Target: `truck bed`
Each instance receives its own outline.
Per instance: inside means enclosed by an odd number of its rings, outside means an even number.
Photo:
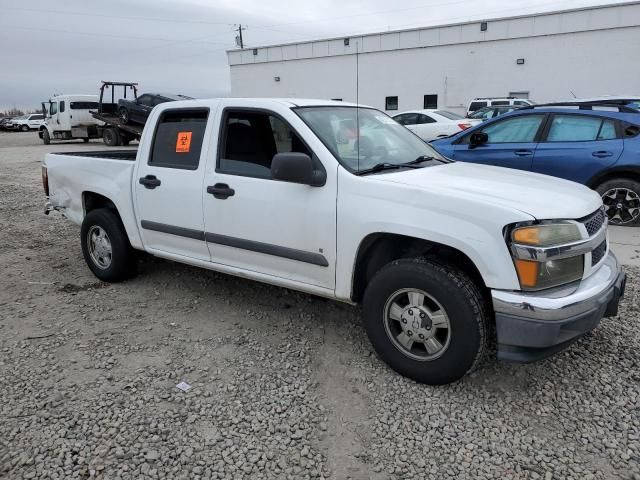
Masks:
[[[108,150],[73,152],[60,152],[52,153],[52,155],[66,155],[76,157],[85,157],[118,160],[131,161],[131,162],[135,161],[137,153],[137,149],[128,149],[126,150]]]

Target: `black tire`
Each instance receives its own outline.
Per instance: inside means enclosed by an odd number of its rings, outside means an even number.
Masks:
[[[125,134],[121,134],[120,137],[120,144],[123,146],[128,146],[130,142],[130,138]]]
[[[89,138],[83,138],[83,142],[86,143],[90,142],[89,141]]]
[[[129,242],[125,229],[118,215],[112,210],[105,208],[89,211],[83,220],[81,228],[81,243],[83,255],[87,264],[96,277],[103,281],[110,282],[118,282],[131,277],[136,273],[136,261],[135,252]],[[95,258],[99,255],[92,249],[90,236],[101,231],[105,232],[111,251],[109,262],[101,262]]]
[[[119,133],[116,129],[112,127],[104,128],[103,135],[103,139],[104,143],[108,146],[119,146],[120,142],[120,137]]]
[[[24,132],[28,132],[29,130],[29,126],[27,125],[22,125],[20,128],[21,131]]]
[[[431,259],[404,259],[392,262],[376,273],[366,289],[363,301],[363,312],[365,329],[377,354],[395,371],[418,382],[435,385],[447,384],[455,381],[474,370],[482,360],[488,348],[488,316],[480,289],[465,273],[455,267],[442,265]],[[426,293],[430,299],[424,303],[434,301],[442,308],[448,323],[446,347],[444,341],[440,342],[444,349],[432,359],[425,359],[428,355],[427,348],[414,336],[416,346],[412,352],[424,348],[424,357],[418,360],[410,357],[401,346],[394,344],[389,325],[397,325],[387,318],[387,304],[405,289],[415,289]],[[401,318],[405,326],[397,322],[398,328],[417,328],[416,332],[431,330],[433,325],[430,320],[426,328],[417,317],[407,320],[404,315],[415,315],[410,306],[406,306]],[[434,338],[439,329],[435,327],[432,334]],[[409,330],[408,335],[418,335]]]
[[[51,143],[50,135],[47,129],[46,128],[41,130],[42,136],[43,144],[48,145]]]
[[[635,226],[640,225],[640,182],[634,180],[629,178],[620,177],[607,180],[596,187],[596,191],[601,195],[609,221],[612,225]]]
[[[121,120],[123,124],[128,124],[130,119],[128,110],[124,107],[121,107],[118,112],[120,120]]]

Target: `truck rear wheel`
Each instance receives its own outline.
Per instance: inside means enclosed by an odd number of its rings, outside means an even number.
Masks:
[[[119,133],[116,129],[112,127],[104,128],[103,135],[103,139],[104,143],[108,146],[116,146],[120,145],[120,137]]]
[[[136,264],[135,253],[129,242],[125,229],[120,219],[112,210],[105,208],[90,211],[85,217],[81,227],[81,241],[83,254],[87,264],[96,277],[103,281],[110,282],[116,282],[124,280],[134,275],[136,270]]]
[[[43,144],[48,145],[50,144],[50,135],[47,129],[46,128],[41,130],[42,135],[41,137],[43,141]]]
[[[364,325],[370,340],[378,355],[395,371],[418,382],[434,385],[448,384],[459,379],[476,368],[486,352],[488,340],[487,327],[487,314],[481,292],[472,280],[462,271],[450,266],[445,266],[429,259],[401,259],[388,264],[377,273],[366,288],[363,303]]]

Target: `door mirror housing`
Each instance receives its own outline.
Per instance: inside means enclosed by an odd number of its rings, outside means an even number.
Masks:
[[[326,172],[322,169],[315,168],[311,157],[303,153],[295,152],[287,152],[274,155],[271,165],[271,179],[307,185],[317,187],[323,186],[326,182]]]
[[[486,133],[482,132],[475,132],[470,136],[469,143],[471,147],[476,147],[480,145],[486,144],[488,141],[488,136]]]

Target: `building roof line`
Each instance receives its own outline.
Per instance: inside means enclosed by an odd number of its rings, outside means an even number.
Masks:
[[[482,22],[491,22],[513,20],[524,18],[540,17],[587,11],[606,9],[610,8],[627,6],[640,5],[640,0],[629,1],[582,7],[560,10],[502,17],[488,18],[481,18],[460,22],[403,29],[354,34],[347,34],[339,36],[306,40],[276,44],[270,44],[240,49],[238,48],[226,50],[227,54],[236,52],[240,52],[253,49],[258,49],[273,48],[329,41],[341,40],[348,38],[364,37],[417,31],[452,27],[476,24]]]

